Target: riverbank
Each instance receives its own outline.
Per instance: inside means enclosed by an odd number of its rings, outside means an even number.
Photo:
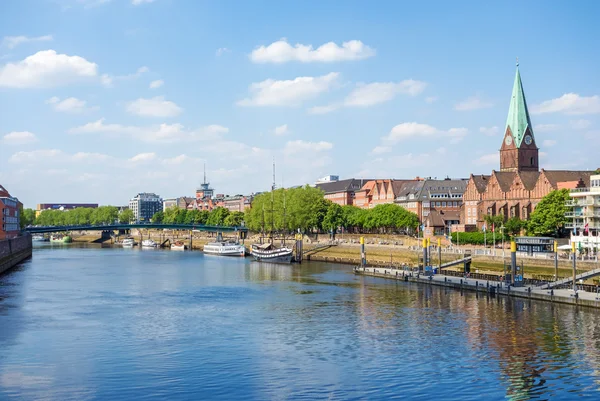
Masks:
[[[429,285],[448,287],[460,290],[464,290],[502,296],[524,298],[543,301],[589,307],[600,309],[600,296],[596,293],[581,291],[574,292],[572,289],[545,289],[533,286],[513,287],[505,285],[498,281],[467,278],[438,274],[431,276],[425,276],[396,269],[384,268],[373,268],[375,267],[361,268],[354,268],[355,274],[366,275]]]
[[[0,274],[2,274],[15,266],[27,258],[31,257],[32,251],[32,240],[31,235],[26,235],[11,239],[0,240]]]

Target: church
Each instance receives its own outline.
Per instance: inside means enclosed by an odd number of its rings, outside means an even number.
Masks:
[[[507,219],[514,217],[526,220],[544,196],[555,189],[568,188],[589,187],[590,177],[595,171],[581,171],[547,170],[539,168],[539,149],[536,142],[523,88],[518,63],[507,120],[500,150],[500,171],[493,170],[490,175],[477,175],[471,174],[464,193],[460,219],[461,225],[455,228],[456,231],[470,231],[483,228],[485,215],[502,215]]]

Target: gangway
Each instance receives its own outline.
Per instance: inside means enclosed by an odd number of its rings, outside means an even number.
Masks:
[[[565,278],[539,286],[539,288],[553,288],[571,283],[572,283],[573,279],[572,277],[567,277],[569,278]],[[575,277],[576,281],[589,279],[590,278],[600,275],[600,268],[589,271],[580,274]]]
[[[444,263],[439,266],[440,269],[446,268],[461,264],[463,265],[466,263],[471,263],[472,259],[472,257],[470,256],[449,262]]]
[[[335,243],[329,243],[327,244],[319,245],[313,248],[303,251],[302,254],[304,256],[308,255],[310,253],[315,253],[329,248],[338,245]]]

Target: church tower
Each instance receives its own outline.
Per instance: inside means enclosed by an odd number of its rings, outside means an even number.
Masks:
[[[533,131],[521,80],[517,61],[517,68],[516,73],[505,131],[505,133],[500,151],[500,171],[539,171],[539,150],[536,145]]]

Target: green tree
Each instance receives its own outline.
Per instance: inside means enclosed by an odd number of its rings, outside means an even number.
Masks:
[[[235,211],[237,212],[232,212],[225,218],[224,223],[225,226],[233,227],[237,227],[241,226],[243,221],[244,221],[244,214],[243,212],[239,212]]]
[[[222,207],[218,207],[213,209],[210,213],[206,224],[210,226],[222,226],[225,224],[225,220],[228,216],[230,212],[229,211],[228,209]]]
[[[511,236],[515,236],[519,235],[521,231],[525,226],[525,222],[516,217],[513,217],[509,219],[504,223],[505,232]]]
[[[119,222],[122,224],[128,224],[134,220],[134,214],[132,210],[130,209],[124,209],[119,215]]]
[[[25,209],[21,209],[20,212],[20,224],[22,229],[28,226],[33,224],[35,219],[35,211],[32,209],[29,208]]]
[[[553,191],[546,195],[539,203],[532,214],[527,226],[528,232],[537,235],[547,235],[554,236],[558,235],[568,219],[565,217],[566,209],[565,204],[569,198],[569,190],[565,189]]]
[[[504,215],[500,214],[501,215],[484,215],[483,217],[487,227],[487,230],[490,231],[492,230],[492,227],[497,228],[501,227],[505,220],[505,219]]]
[[[167,224],[173,224],[176,222],[179,208],[177,206],[173,206],[166,209],[163,214],[163,222]]]
[[[322,226],[324,230],[329,231],[336,233],[338,228],[344,225],[344,212],[341,206],[329,201],[327,211],[323,219]]]

